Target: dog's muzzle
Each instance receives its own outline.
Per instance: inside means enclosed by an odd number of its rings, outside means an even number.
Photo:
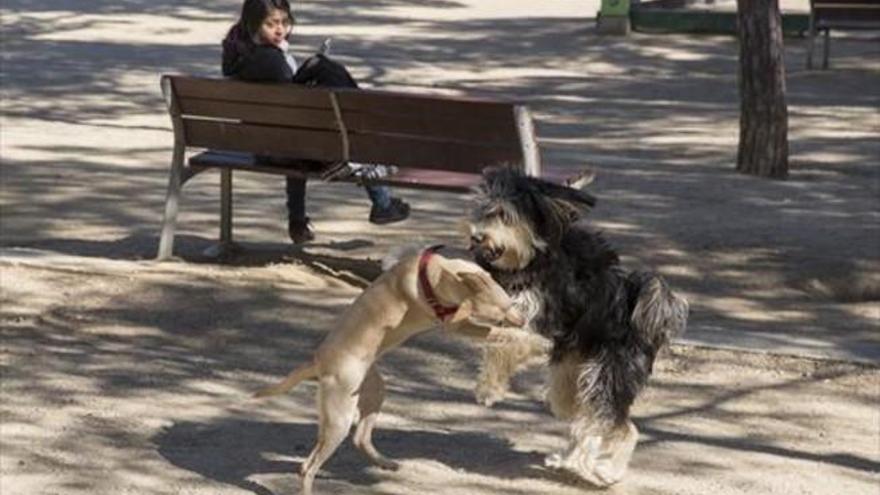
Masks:
[[[473,235],[470,239],[469,249],[473,254],[478,263],[484,266],[493,264],[496,261],[504,254],[504,248],[500,246],[494,246],[490,244],[485,236],[477,235]]]
[[[514,307],[509,307],[505,314],[505,319],[507,323],[515,327],[520,328],[526,324],[526,320],[522,313]]]

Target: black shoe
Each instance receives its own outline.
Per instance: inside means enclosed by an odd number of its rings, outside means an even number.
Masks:
[[[300,244],[314,240],[314,234],[311,229],[308,216],[303,219],[291,219],[288,223],[288,231],[290,238],[294,244]]]
[[[374,205],[371,210],[369,217],[371,223],[382,225],[401,221],[408,218],[410,210],[410,205],[398,198],[391,198],[390,205],[384,209],[379,209]]]

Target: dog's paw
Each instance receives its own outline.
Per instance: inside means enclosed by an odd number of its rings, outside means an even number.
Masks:
[[[553,469],[565,469],[566,467],[563,456],[559,453],[555,453],[549,455],[545,457],[544,462],[545,467]]]
[[[490,344],[500,344],[509,342],[515,339],[517,336],[512,334],[512,330],[502,327],[493,327],[489,332],[486,337],[486,342]]]
[[[605,488],[616,482],[607,480],[592,469],[589,469],[571,455],[567,453],[554,453],[545,457],[544,464],[547,468],[566,472],[596,487]]]
[[[384,470],[393,471],[397,471],[401,468],[400,463],[386,458],[381,459],[376,461],[376,465],[380,468]]]
[[[590,471],[586,472],[577,473],[582,479],[598,488],[607,488],[616,483],[618,480],[609,481],[605,479],[600,475],[594,471]]]
[[[600,464],[591,472],[596,481],[591,481],[594,485],[601,487],[606,487],[617,483],[621,481],[623,477],[623,472],[617,472],[609,467]]]
[[[475,390],[475,398],[478,403],[484,406],[489,407],[502,400],[503,400],[506,391],[486,384],[478,384]]]

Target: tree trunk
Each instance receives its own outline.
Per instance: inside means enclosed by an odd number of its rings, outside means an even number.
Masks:
[[[785,178],[788,174],[788,118],[785,97],[785,82],[784,51],[780,10],[778,0],[737,0],[738,7],[739,59],[739,80],[741,104],[739,144],[736,169],[740,172],[764,177]]]

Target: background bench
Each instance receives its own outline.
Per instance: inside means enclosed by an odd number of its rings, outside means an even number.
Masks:
[[[880,29],[880,0],[810,0],[809,43],[806,66],[812,70],[816,36],[819,31],[824,31],[823,61],[822,68],[827,69],[829,65],[830,29],[857,30],[869,30]]]
[[[167,259],[172,253],[179,199],[185,182],[206,169],[217,168],[221,173],[221,246],[232,242],[232,170],[238,170],[305,177],[322,177],[334,164],[346,161],[400,166],[400,173],[372,182],[394,186],[466,192],[479,183],[484,167],[505,164],[520,167],[528,174],[580,188],[591,177],[589,170],[579,172],[542,166],[532,123],[527,107],[506,102],[366,90],[313,88],[287,84],[258,84],[227,80],[163,75],[161,85],[173,124],[174,146],[158,258]],[[260,160],[256,155],[271,155],[273,160]],[[205,150],[186,158],[193,148]]]

